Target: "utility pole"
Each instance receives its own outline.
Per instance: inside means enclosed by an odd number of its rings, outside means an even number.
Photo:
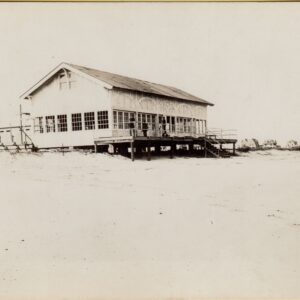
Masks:
[[[24,140],[23,133],[24,135],[23,128],[23,115],[25,115],[29,116],[31,114],[29,113],[25,113],[27,112],[23,113],[22,110],[22,106],[20,103],[19,108],[20,117],[19,115],[20,121],[20,129],[21,145],[23,145],[24,144]],[[26,144],[26,132],[25,134],[25,142]]]
[[[20,103],[20,133],[21,141],[21,145],[23,145],[23,129],[22,114],[22,106]]]

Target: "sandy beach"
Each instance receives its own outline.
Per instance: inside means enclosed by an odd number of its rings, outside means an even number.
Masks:
[[[104,154],[64,153],[18,154],[0,153],[1,210],[0,227],[0,299],[56,300],[61,299],[169,299],[234,298],[300,298],[300,256],[300,152],[280,151],[273,150],[243,154],[243,156],[226,159],[187,158],[140,160],[133,162],[126,158]]]

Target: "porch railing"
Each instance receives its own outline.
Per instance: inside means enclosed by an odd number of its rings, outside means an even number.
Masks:
[[[237,136],[237,130],[233,129],[225,129],[215,128],[211,128],[206,131],[206,137],[210,137],[220,139],[235,139]]]
[[[233,129],[226,130],[222,129],[217,129],[215,128],[206,130],[206,132],[200,133],[202,132],[197,132],[195,128],[184,128],[188,130],[185,131],[172,128],[171,130],[168,129],[164,130],[161,128],[157,128],[151,129],[146,130],[146,132],[140,129],[112,129],[112,137],[124,137],[135,136],[140,137],[144,136],[153,137],[161,137],[166,136],[172,137],[176,136],[181,137],[187,136],[194,137],[205,137],[203,136],[219,139],[235,139],[237,135],[237,131]]]

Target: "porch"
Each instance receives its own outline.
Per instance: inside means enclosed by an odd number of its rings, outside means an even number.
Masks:
[[[222,157],[224,158],[236,155],[235,146],[237,141],[235,137],[236,135],[233,130],[215,130],[207,131],[206,134],[198,134],[192,133],[188,136],[186,133],[166,132],[147,130],[146,135],[143,131],[128,129],[114,131],[113,137],[101,138],[95,139],[94,143],[95,151],[96,152],[108,151],[113,154],[119,154],[130,157],[134,161],[135,159],[146,155],[149,161],[153,155],[167,155],[171,158],[177,155],[181,155],[201,157],[213,157],[217,158]]]

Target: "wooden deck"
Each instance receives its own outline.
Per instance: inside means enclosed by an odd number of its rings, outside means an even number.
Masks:
[[[149,161],[152,155],[159,155],[167,151],[172,159],[178,152],[182,153],[185,151],[186,155],[194,155],[206,157],[229,157],[235,154],[235,145],[237,141],[236,139],[228,138],[219,138],[211,136],[198,136],[200,137],[191,136],[155,137],[155,136],[144,137],[142,136],[129,136],[125,137],[115,137],[99,138],[94,141],[95,145],[95,152],[103,151],[103,149],[108,149],[104,147],[109,145],[113,148],[112,153],[121,154],[126,156],[130,156],[133,161],[142,154],[145,152]],[[225,148],[223,147],[230,144],[231,148]],[[185,145],[185,147],[181,146]]]

